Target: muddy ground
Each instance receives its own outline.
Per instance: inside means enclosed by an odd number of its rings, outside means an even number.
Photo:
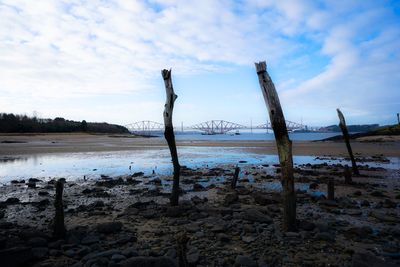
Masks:
[[[353,176],[352,184],[344,184],[342,165],[303,165],[296,167],[295,175],[297,190],[298,232],[281,232],[282,208],[280,193],[280,166],[250,165],[243,166],[236,190],[230,188],[234,167],[229,165],[211,169],[183,169],[181,181],[182,189],[179,207],[170,207],[168,199],[172,181],[170,177],[157,175],[145,176],[140,172],[130,176],[112,177],[103,176],[101,180],[66,181],[64,185],[64,205],[67,234],[64,240],[53,240],[51,230],[54,213],[54,180],[47,181],[34,179],[14,182],[0,188],[0,257],[6,266],[176,266],[179,250],[176,240],[184,234],[188,238],[186,255],[189,266],[400,266],[400,207],[400,171],[377,168],[361,167],[361,176]],[[325,199],[326,185],[329,178],[335,178],[335,201]],[[379,157],[369,159],[379,161],[386,160]]]

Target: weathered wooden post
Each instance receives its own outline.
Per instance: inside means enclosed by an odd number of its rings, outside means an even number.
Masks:
[[[345,184],[351,184],[352,182],[352,177],[351,172],[348,166],[349,165],[345,165],[344,170],[344,174]]]
[[[400,113],[397,113],[397,118],[399,126],[400,124]]]
[[[189,266],[186,253],[187,253],[187,243],[189,240],[185,231],[177,235],[177,246],[178,262],[178,266],[181,267],[187,267]]]
[[[240,171],[240,167],[237,166],[235,169],[234,175],[231,182],[231,188],[234,189],[236,188],[237,183]]]
[[[349,155],[351,160],[353,173],[356,175],[359,175],[358,167],[357,167],[355,159],[353,155],[352,149],[350,143],[349,133],[348,132],[345,120],[343,113],[338,109],[337,110],[338,116],[340,121],[339,125],[342,131],[343,135],[346,145]]]
[[[281,168],[281,181],[283,189],[283,231],[292,231],[296,230],[296,197],[294,185],[292,150],[292,143],[289,138],[285,120],[278,96],[274,84],[267,71],[266,62],[255,63],[260,85],[266,105],[267,106],[271,123],[274,132]]]
[[[166,92],[166,98],[165,109],[163,114],[165,127],[164,136],[168,144],[172,160],[173,166],[173,184],[170,202],[171,206],[177,206],[179,203],[179,190],[180,166],[178,158],[175,139],[172,118],[173,113],[174,103],[178,96],[174,92],[171,76],[171,70],[164,69],[162,72],[162,76],[164,80]]]
[[[64,223],[64,210],[62,197],[63,193],[63,186],[64,182],[60,180],[57,180],[55,184],[56,191],[55,198],[54,207],[55,205],[55,215],[54,222],[53,237],[56,239],[63,239],[65,236],[66,231]]]
[[[334,180],[333,178],[329,178],[327,185],[328,196],[328,200],[334,200]]]

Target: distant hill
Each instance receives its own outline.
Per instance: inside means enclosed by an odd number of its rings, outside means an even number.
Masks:
[[[348,125],[347,127],[349,132],[366,132],[375,130],[379,128],[379,124],[369,124],[365,125]],[[327,132],[341,132],[341,130],[339,126],[337,125],[331,125],[329,126],[328,126],[320,128],[320,131]]]
[[[60,117],[53,119],[39,119],[35,117],[29,117],[25,115],[19,115],[3,113],[0,113],[0,133],[49,133],[72,132],[106,133],[129,133],[128,129],[122,126],[114,124],[109,124],[104,122],[100,123],[92,122],[67,120]]]
[[[400,135],[400,125],[398,124],[394,124],[396,125],[383,126],[371,131],[361,133],[351,134],[350,133],[350,138],[353,139],[362,137],[375,136],[391,136]],[[322,140],[323,141],[333,141],[342,140],[342,135],[338,135]]]

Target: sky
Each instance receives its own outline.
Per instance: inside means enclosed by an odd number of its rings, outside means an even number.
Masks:
[[[400,111],[400,1],[366,0],[355,1],[257,0],[242,1],[216,0],[189,1],[181,0],[92,0],[88,1],[14,0],[0,0],[0,112],[36,115],[43,118],[63,117],[69,119],[116,123],[124,125],[143,120],[161,122],[166,96],[161,70],[171,68],[174,87],[177,95],[173,117],[175,124],[188,126],[208,120],[217,119],[248,125],[264,124],[269,119],[254,66],[255,62],[266,61],[268,71],[274,82],[287,120],[304,123],[310,126],[324,126],[338,123],[336,108],[342,109],[348,124],[392,124],[397,122],[396,113]]]

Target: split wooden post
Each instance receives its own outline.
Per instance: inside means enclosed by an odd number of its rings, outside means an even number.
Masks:
[[[281,181],[283,189],[283,231],[292,231],[296,230],[296,195],[294,185],[292,149],[292,143],[289,138],[285,120],[278,96],[273,82],[267,71],[266,61],[263,62],[255,63],[260,85],[266,105],[267,106],[271,123],[274,133],[278,152],[281,169]]]
[[[54,205],[55,207],[55,215],[54,222],[53,237],[56,239],[63,239],[65,236],[66,231],[64,223],[64,210],[62,197],[63,193],[63,188],[64,182],[60,180],[57,180],[55,184],[56,192]]]
[[[329,178],[327,185],[328,196],[328,200],[334,200],[334,180],[333,178]]]
[[[342,131],[343,135],[346,145],[349,155],[351,160],[353,173],[356,175],[359,175],[359,171],[354,157],[350,143],[349,133],[348,132],[345,120],[343,113],[338,109],[337,110],[338,116],[340,121],[339,125]]]
[[[170,202],[171,206],[177,206],[179,203],[179,190],[180,166],[178,158],[174,133],[172,118],[173,113],[174,103],[178,96],[174,92],[171,76],[171,70],[164,69],[161,73],[164,80],[166,93],[166,100],[164,112],[163,114],[165,127],[164,136],[168,144],[172,160],[173,166],[173,184]]]
[[[240,167],[236,167],[235,170],[234,175],[231,182],[231,188],[234,189],[236,188],[237,183],[240,171]]]
[[[344,174],[345,184],[351,184],[352,182],[352,177],[351,172],[348,166],[349,165],[345,165],[344,170]]]

